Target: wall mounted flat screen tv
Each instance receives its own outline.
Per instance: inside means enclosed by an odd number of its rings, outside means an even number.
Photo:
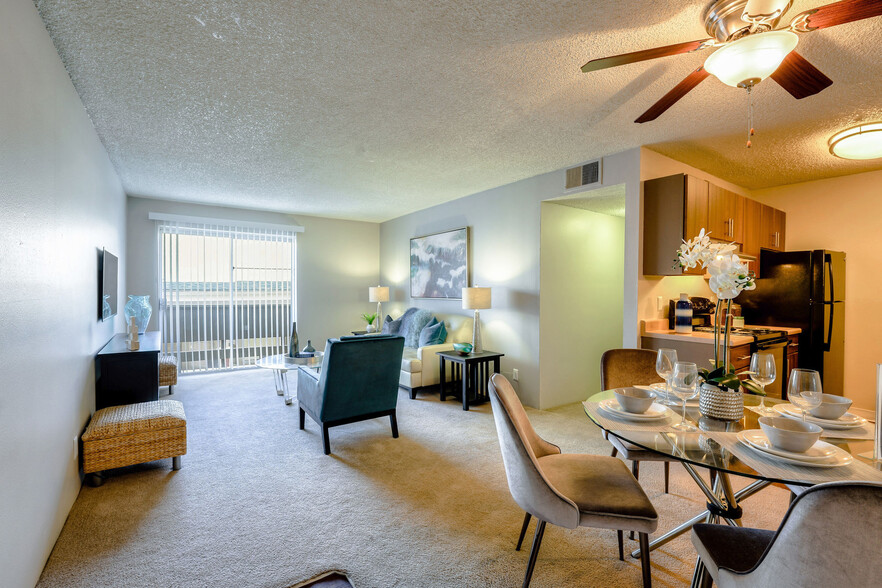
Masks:
[[[118,302],[118,258],[104,248],[99,266],[99,280],[100,288],[99,311],[99,319],[106,320],[117,314]]]

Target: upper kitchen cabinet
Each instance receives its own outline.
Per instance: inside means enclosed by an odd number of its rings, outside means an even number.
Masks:
[[[713,238],[743,243],[744,235],[744,197],[709,183],[708,188],[708,229],[711,233]]]
[[[689,274],[702,275],[704,271],[698,268],[684,271],[680,268],[675,268],[676,252],[683,241],[695,237],[701,229],[707,226],[708,214],[708,182],[685,174],[677,174],[644,182],[644,223],[643,274],[648,275],[665,276]]]
[[[762,221],[763,209],[768,207],[757,201],[750,199],[744,199],[743,232],[742,252],[747,255],[759,259],[760,249],[765,243]]]
[[[773,208],[769,206],[763,205],[761,217],[761,247],[764,248],[779,251],[785,251],[785,246],[786,214],[782,211]]]

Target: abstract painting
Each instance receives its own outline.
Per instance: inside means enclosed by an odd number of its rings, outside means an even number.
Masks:
[[[468,287],[468,265],[469,253],[468,227],[410,239],[410,264],[411,298],[462,299],[462,288]]]

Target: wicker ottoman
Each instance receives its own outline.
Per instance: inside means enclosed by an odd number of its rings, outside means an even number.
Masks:
[[[86,480],[92,485],[100,485],[103,480],[100,471],[172,457],[174,470],[181,469],[181,455],[186,454],[186,419],[182,402],[164,399],[156,401],[109,407],[100,410],[95,413],[82,437],[83,447],[83,472],[88,475]]]
[[[174,355],[162,355],[159,359],[159,387],[168,386],[170,395],[174,393],[173,389],[177,382],[178,373],[177,368],[177,362]]]

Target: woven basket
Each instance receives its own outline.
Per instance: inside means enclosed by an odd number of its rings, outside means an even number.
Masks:
[[[743,397],[741,391],[734,391],[727,389],[723,389],[704,382],[701,387],[699,403],[700,412],[705,416],[725,421],[737,421],[742,419],[744,415]]]

